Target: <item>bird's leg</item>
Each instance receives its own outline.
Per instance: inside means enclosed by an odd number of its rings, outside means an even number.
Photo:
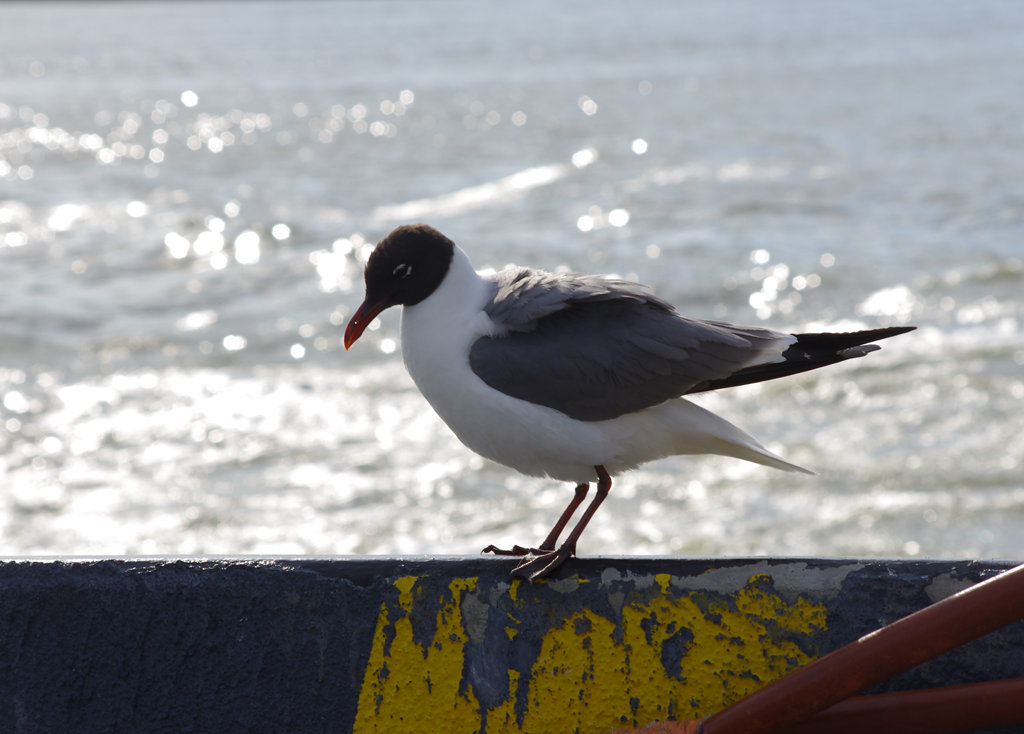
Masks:
[[[544,553],[555,549],[555,545],[565,526],[589,492],[589,482],[576,485],[574,497],[567,506],[554,526],[539,548],[526,548],[515,544],[511,550],[498,548],[491,544],[480,552],[485,553],[492,553],[496,555],[521,556]]]
[[[575,488],[573,498],[564,510],[562,514],[545,539],[540,546],[540,550],[554,550],[558,539],[569,520],[586,497],[589,491],[589,483],[580,483]]]
[[[552,550],[527,558],[510,573],[514,577],[524,578],[533,581],[546,576],[558,568],[569,558],[575,554],[576,544],[593,515],[608,495],[612,483],[611,478],[603,466],[599,465],[595,467],[598,474],[597,491],[595,496],[584,512],[582,516],[565,541],[557,550]]]

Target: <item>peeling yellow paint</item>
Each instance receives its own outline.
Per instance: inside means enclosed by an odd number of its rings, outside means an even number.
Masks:
[[[462,682],[468,638],[460,606],[466,594],[475,592],[477,579],[452,579],[439,601],[433,640],[415,642],[409,617],[416,602],[416,578],[397,579],[398,606],[382,604],[360,695],[354,731],[453,732],[595,732],[667,718],[696,719],[726,706],[812,659],[793,639],[826,627],[826,607],[803,599],[788,603],[773,591],[770,575],[751,576],[746,586],[732,595],[674,589],[669,574],[659,574],[647,590],[634,586],[623,601],[620,614],[613,613],[614,604],[599,611],[585,604],[566,618],[552,618],[527,675],[512,669],[507,670],[507,696],[489,710],[481,705],[470,682]],[[541,610],[530,611],[527,600],[511,586],[507,605],[489,605],[488,614],[503,614],[499,627],[511,645],[519,644],[528,629],[535,635]],[[532,619],[529,626],[515,617]]]
[[[461,593],[475,588],[476,578],[452,580],[448,588],[450,598],[443,600],[437,613],[437,626],[433,642],[424,647],[415,641],[409,615],[412,611],[416,577],[402,577],[393,583],[399,591],[398,613],[393,620],[386,603],[381,605],[369,661],[364,674],[354,728],[358,732],[475,732],[480,726],[479,706],[470,685],[461,693],[463,649],[468,637],[462,625]]]

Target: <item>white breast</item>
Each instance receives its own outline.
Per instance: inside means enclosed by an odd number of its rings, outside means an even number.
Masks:
[[[491,291],[489,284],[475,272],[465,254],[456,249],[451,267],[440,287],[423,302],[403,309],[401,334],[403,357],[408,371],[422,394],[463,443],[479,454],[529,475],[554,477],[568,481],[590,481],[594,479],[594,466],[610,458],[618,450],[594,424],[580,423],[557,411],[505,395],[487,385],[470,368],[468,355],[471,344],[480,336],[494,334],[494,327],[483,309]]]
[[[768,451],[754,439],[725,420],[682,398],[674,399],[648,409],[604,421],[589,422],[576,420],[558,411],[506,395],[482,382],[469,365],[469,348],[476,339],[497,331],[483,309],[492,291],[489,283],[476,273],[464,253],[456,247],[448,274],[437,290],[419,304],[402,308],[402,353],[408,372],[425,398],[465,445],[482,456],[526,474],[576,482],[594,481],[596,465],[602,465],[612,474],[672,454],[713,453],[728,455],[784,469],[804,471]]]

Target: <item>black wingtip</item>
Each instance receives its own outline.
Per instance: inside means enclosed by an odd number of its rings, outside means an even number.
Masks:
[[[849,332],[793,334],[797,341],[783,352],[781,361],[755,365],[741,370],[723,379],[701,382],[688,392],[693,393],[760,382],[800,373],[866,355],[882,348],[873,342],[899,335],[914,330],[915,326],[901,326]]]
[[[872,344],[868,344],[839,350],[835,353],[843,359],[848,359],[861,357],[867,354],[881,349],[880,345]]]
[[[834,332],[795,334],[798,341],[796,346],[811,349],[829,350],[838,352],[902,334],[915,330],[917,326],[899,326],[848,332]]]

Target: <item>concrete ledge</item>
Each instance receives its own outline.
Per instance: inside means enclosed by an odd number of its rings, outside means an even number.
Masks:
[[[273,732],[560,731],[601,732],[667,718],[699,718],[735,701],[777,677],[886,623],[1012,566],[1010,562],[802,559],[585,558],[569,562],[558,579],[534,584],[508,580],[514,558],[438,558],[11,560],[0,562],[0,732]],[[1024,624],[1018,623],[905,674],[877,691],[964,683],[1024,675]]]

